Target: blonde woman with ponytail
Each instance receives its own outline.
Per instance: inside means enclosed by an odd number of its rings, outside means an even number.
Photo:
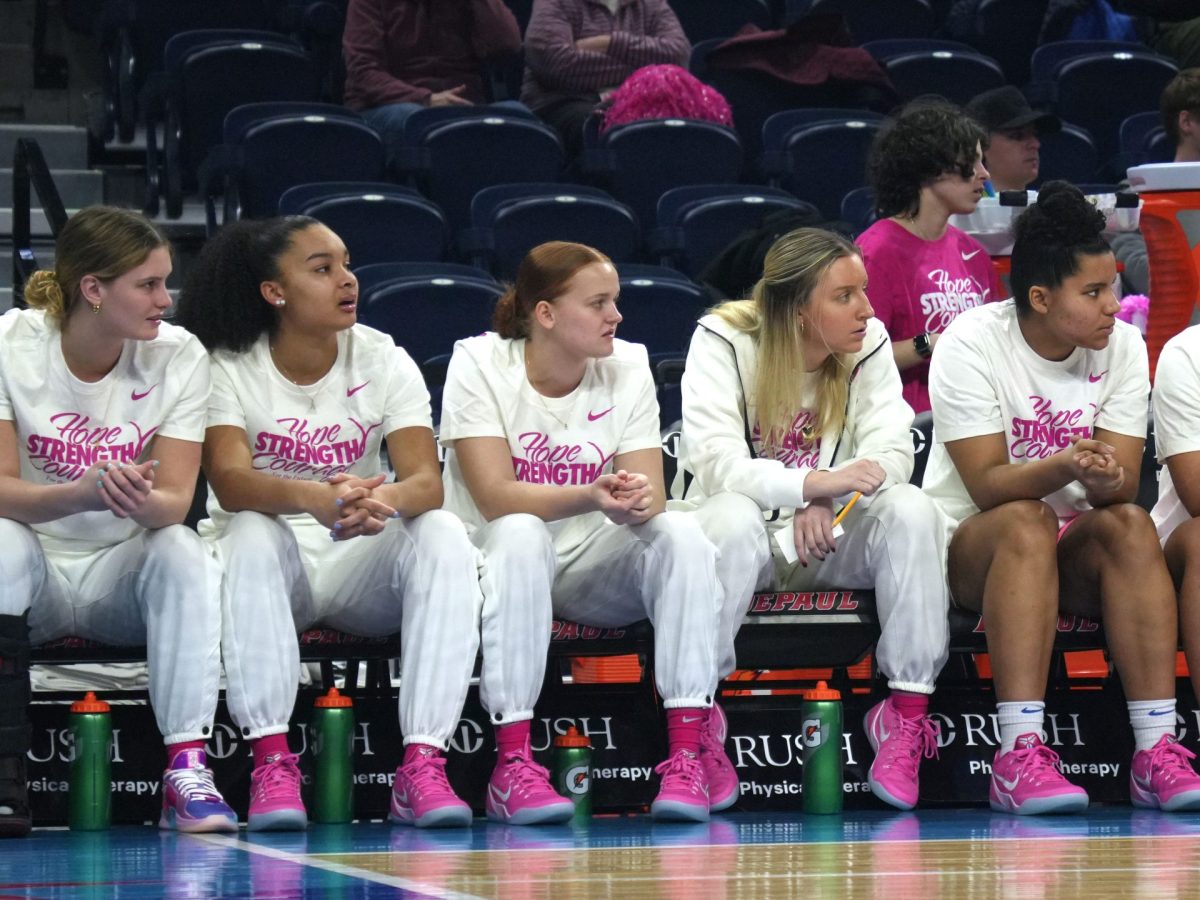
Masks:
[[[212,731],[220,672],[220,570],[196,534],[183,525],[197,481],[210,382],[207,353],[191,333],[162,321],[172,302],[165,285],[173,265],[167,240],[141,215],[118,209],[91,206],[72,216],[56,239],[56,270],[36,272],[25,288],[26,308],[0,316],[0,569],[4,581],[0,609],[0,833],[19,834],[30,829],[24,762],[28,744],[28,644],[70,635],[147,648],[150,698],[167,751],[160,827],[185,831],[236,831],[238,821],[213,784],[202,748]]]
[[[928,697],[948,654],[947,597],[944,562],[948,521],[921,491],[907,483],[914,465],[910,430],[914,415],[902,396],[900,378],[885,329],[873,316],[861,254],[851,241],[820,229],[801,229],[782,236],[769,251],[750,299],[724,303],[702,318],[692,340],[682,384],[683,421],[675,495],[696,512],[708,537],[720,548],[735,541],[731,494],[759,512],[757,527],[740,537],[758,542],[762,566],[742,571],[743,586],[726,585],[725,597],[742,600],[723,609],[719,652],[722,675],[735,666],[733,640],[755,589],[814,590],[833,587],[875,590],[881,630],[876,657],[891,694],[868,712],[864,726],[876,755],[868,777],[873,793],[892,806],[909,810],[917,804],[919,760],[936,753],[936,728],[927,716]],[[850,506],[839,528],[834,528],[835,514]]]

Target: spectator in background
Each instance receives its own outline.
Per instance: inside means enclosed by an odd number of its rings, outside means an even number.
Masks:
[[[929,409],[928,370],[939,334],[962,311],[998,298],[1000,290],[987,251],[973,238],[948,223],[951,216],[973,213],[983,193],[988,174],[982,163],[983,130],[956,107],[941,100],[922,100],[909,104],[877,137],[868,162],[868,177],[875,192],[879,219],[860,235],[858,242],[869,278],[869,296],[877,317],[888,331],[904,387],[904,398],[917,413]]]
[[[1038,178],[1040,163],[1040,138],[1061,131],[1061,121],[1052,113],[1033,109],[1018,87],[1007,85],[978,94],[966,105],[966,111],[987,133],[987,146],[984,152],[984,163],[990,175],[990,181],[995,191],[1024,190]]]
[[[624,80],[641,66],[668,63],[686,67],[691,47],[667,0],[535,0],[525,37],[526,69],[521,100],[561,134],[568,158],[576,156],[582,147],[582,125],[600,102],[607,99]]]
[[[486,101],[481,67],[486,62],[518,52],[522,41],[515,17],[502,0],[349,0],[343,39],[346,70],[344,104],[363,114],[367,121],[382,134],[390,150],[399,144],[405,119],[422,107],[469,106]]]

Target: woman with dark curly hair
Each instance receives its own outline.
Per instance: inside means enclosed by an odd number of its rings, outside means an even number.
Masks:
[[[998,704],[999,746],[992,766],[990,800],[993,809],[1020,814],[1082,811],[1088,794],[1063,778],[1057,754],[1043,743],[1044,694],[1058,613],[1104,618],[1106,639],[1126,695],[1136,748],[1130,766],[1130,793],[1135,806],[1168,810],[1200,810],[1200,781],[1189,762],[1195,756],[1177,742],[1175,705],[1176,599],[1151,517],[1134,503],[1146,429],[1149,386],[1147,352],[1138,330],[1114,318],[1120,306],[1112,291],[1116,260],[1102,236],[1104,218],[1074,186],[1052,181],[1014,225],[1012,299],[965,312],[947,328],[931,366],[929,383],[936,437],[924,482],[925,490],[957,524],[948,552],[948,576],[953,603],[983,614]]]
[[[928,367],[940,333],[963,310],[999,298],[1000,293],[988,254],[977,241],[948,223],[951,215],[972,213],[983,193],[988,174],[981,161],[987,135],[959,109],[941,101],[914,101],[880,133],[872,149],[867,175],[876,193],[878,220],[857,239],[869,277],[871,304],[891,338],[894,357],[901,372],[905,398],[917,413],[929,409]]]

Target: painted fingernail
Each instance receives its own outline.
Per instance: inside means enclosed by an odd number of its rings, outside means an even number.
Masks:
[[[160,466],[160,460],[156,459],[155,459],[151,461],[151,465],[154,469]]]
[[[101,479],[96,481],[97,487],[101,489],[103,488],[103,480]]]
[[[338,497],[335,501],[335,505],[339,506],[340,508],[343,504],[343,499]]]
[[[334,524],[333,529],[336,531],[340,531],[342,528],[342,524],[339,522]]]
[[[397,519],[398,519],[402,518],[402,514],[398,511],[396,511],[391,514],[390,518]]]

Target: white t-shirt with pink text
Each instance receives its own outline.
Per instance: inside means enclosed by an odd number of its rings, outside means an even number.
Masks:
[[[208,410],[208,426],[234,426],[246,431],[254,469],[284,479],[322,481],[341,472],[368,478],[386,470],[380,454],[383,440],[390,432],[409,427],[432,428],[429,395],[419,369],[407,353],[385,334],[360,324],[338,334],[338,356],[328,373],[313,385],[297,386],[280,373],[271,359],[268,338],[265,334],[245,353],[219,351],[212,356],[212,392]],[[201,534],[220,533],[229,517],[210,490],[208,502],[209,521],[200,523]],[[294,524],[316,523],[311,516],[301,514],[284,517]]]
[[[466,485],[453,448],[456,440],[475,437],[501,437],[508,442],[516,479],[528,483],[567,485],[589,484],[612,470],[612,460],[617,455],[661,446],[656,395],[645,347],[616,339],[611,356],[589,360],[579,386],[564,398],[548,398],[535,391],[526,377],[523,339],[507,339],[491,332],[456,342],[443,392],[440,438],[447,451],[444,470],[445,506],[464,520],[469,530],[485,523]],[[549,523],[559,555],[567,555],[603,522],[603,513],[595,512]]]
[[[203,440],[210,381],[208,357],[198,340],[186,330],[163,322],[155,339],[144,341],[127,340],[115,367],[97,382],[82,382],[69,371],[61,348],[61,330],[39,310],[10,310],[0,318],[0,418],[13,422],[17,432],[21,479],[48,486],[76,481],[94,463],[109,460],[121,463],[146,462],[152,439],[158,436],[199,443]],[[80,513],[32,525],[49,549],[86,550],[116,545],[143,530],[132,518],[119,519],[107,510]]]
[[[1004,434],[1010,462],[1018,464],[1051,456],[1069,446],[1071,436],[1091,437],[1095,428],[1140,438],[1145,438],[1149,395],[1148,360],[1144,342],[1137,329],[1119,320],[1106,348],[1095,351],[1077,347],[1064,361],[1049,361],[1031,350],[1020,331],[1015,303],[1012,299],[966,311],[956,318],[942,335],[932,361],[929,384],[934,422],[934,442],[924,479],[924,489],[956,522],[978,512],[944,446],[948,442],[992,434]],[[1070,518],[1090,508],[1082,485],[1074,481],[1044,498],[1060,518]]]
[[[1172,337],[1163,348],[1157,363],[1153,396],[1154,424],[1158,460],[1165,465],[1160,474],[1158,501],[1151,512],[1161,541],[1165,541],[1176,527],[1192,518],[1178,493],[1166,463],[1172,456],[1200,452],[1200,326],[1193,326]]]
[[[822,436],[811,434],[816,418],[816,411],[811,407],[815,398],[810,382],[814,379],[806,374],[800,378],[804,383],[800,386],[801,408],[793,420],[787,433],[783,435],[773,453],[769,453],[763,443],[760,426],[756,421],[750,433],[755,454],[758,458],[773,459],[789,469],[802,469],[815,470],[819,468]]]

